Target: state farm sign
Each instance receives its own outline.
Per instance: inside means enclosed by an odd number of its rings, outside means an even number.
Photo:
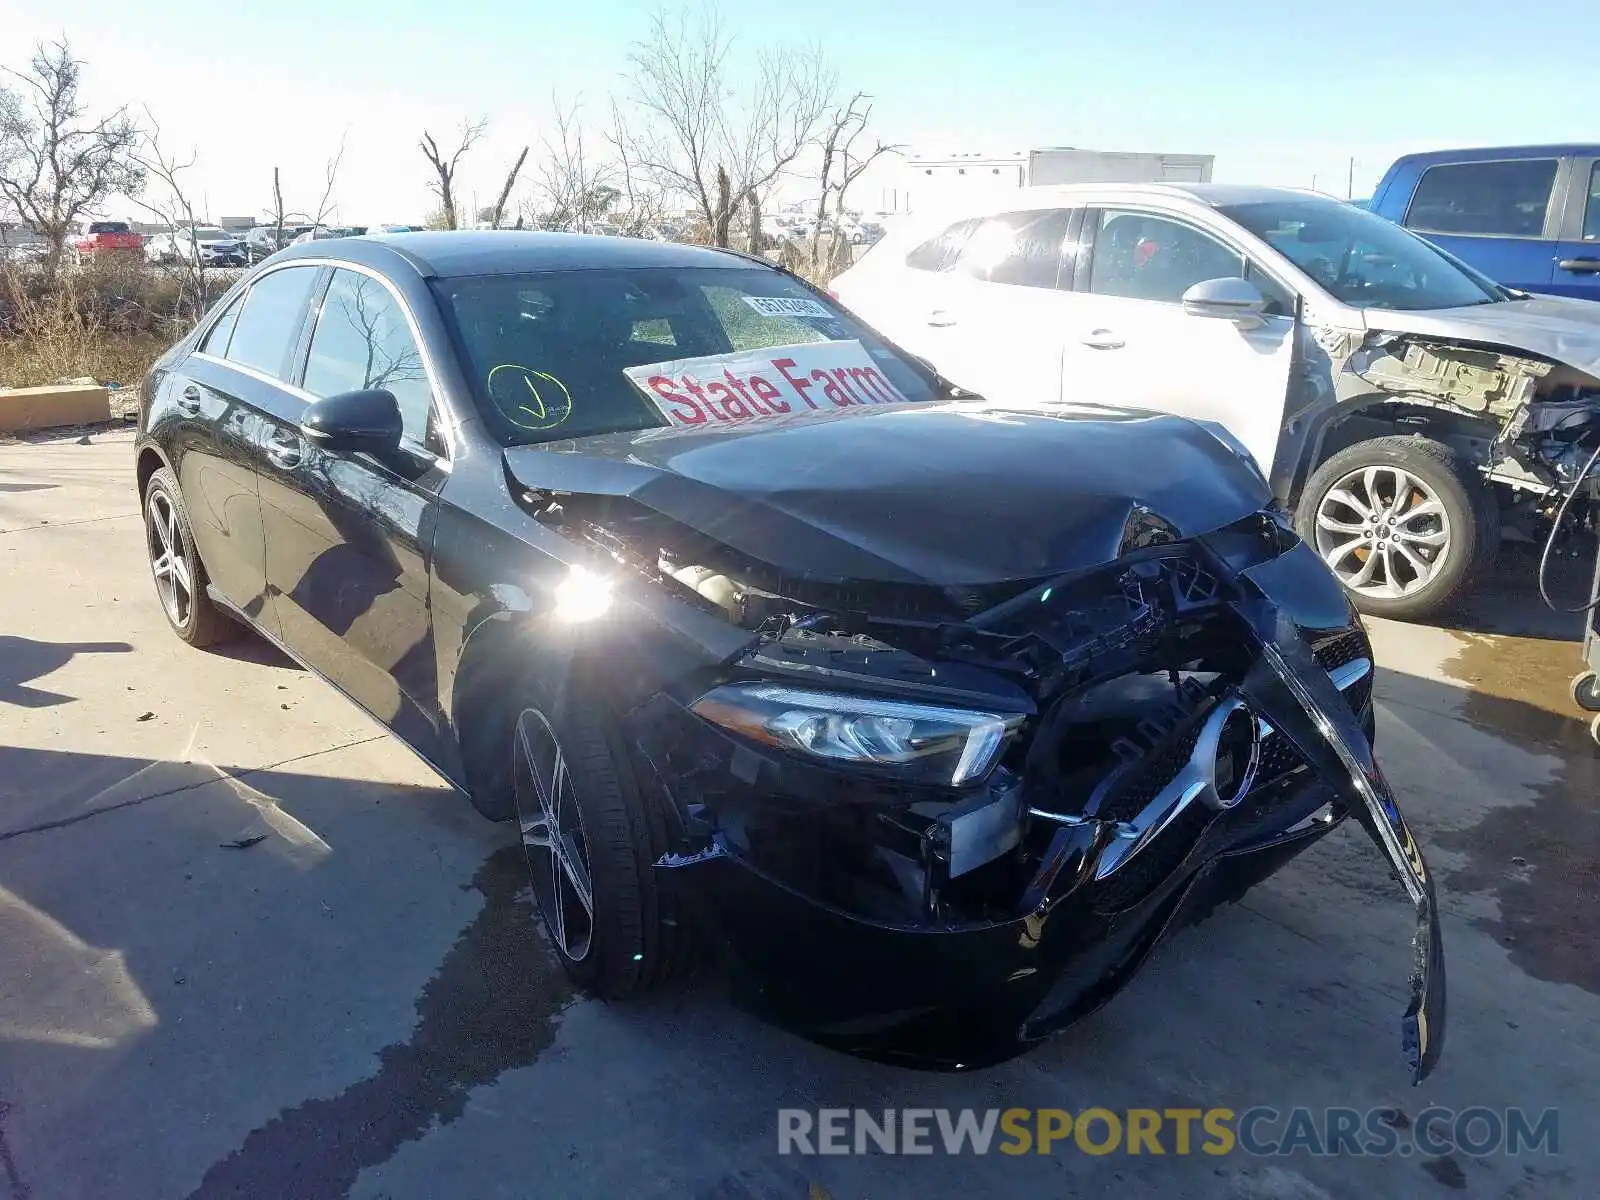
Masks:
[[[772,420],[806,412],[902,402],[907,400],[888,380],[859,340],[842,340],[773,347],[759,350],[668,361],[626,369],[625,373],[671,426],[689,427]]]

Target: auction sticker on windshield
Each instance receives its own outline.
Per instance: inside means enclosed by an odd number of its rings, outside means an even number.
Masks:
[[[695,427],[718,423],[748,423],[783,418],[806,412],[903,402],[907,399],[889,381],[860,342],[853,339],[800,344],[661,362],[626,369],[625,373],[670,426]]]
[[[758,313],[770,317],[788,317],[833,319],[837,316],[816,300],[803,297],[765,297],[741,295],[743,302]]]

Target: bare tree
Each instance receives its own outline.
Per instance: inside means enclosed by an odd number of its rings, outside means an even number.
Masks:
[[[660,187],[635,168],[631,155],[632,141],[617,102],[614,97],[611,102],[611,126],[603,137],[609,147],[616,182],[620,190],[619,200],[623,207],[620,223],[626,235],[641,236],[654,233],[666,214],[666,199]]]
[[[495,203],[490,211],[489,220],[490,227],[494,229],[500,228],[505,214],[506,206],[529,152],[529,147],[525,145],[509,169]]]
[[[262,211],[274,230],[274,246],[281,249],[284,244],[284,226],[291,221],[321,227],[336,209],[333,196],[346,147],[347,133],[343,134],[336,151],[325,163],[323,189],[315,210],[286,210],[282,189],[280,168],[273,167],[273,202],[271,207]]]
[[[461,160],[472,146],[482,138],[487,126],[486,120],[463,122],[454,150],[445,151],[429,131],[423,131],[419,145],[435,174],[435,179],[429,182],[429,189],[439,200],[442,228],[459,229],[456,184],[456,178]]]
[[[820,144],[821,158],[817,206],[809,253],[811,267],[814,272],[822,271],[825,261],[831,263],[838,255],[838,241],[849,188],[862,173],[883,155],[900,152],[903,147],[878,142],[872,150],[859,156],[855,153],[855,142],[865,131],[872,112],[871,97],[857,91],[845,105],[835,108],[827,120]],[[828,228],[830,243],[826,260],[822,256],[821,241],[824,227]],[[830,201],[834,218],[829,220]]]
[[[193,231],[198,222],[183,176],[196,164],[199,155],[192,149],[186,158],[170,152],[161,143],[160,126],[146,109],[148,129],[138,156],[139,167],[155,186],[133,201],[170,228],[174,248],[182,245],[180,238],[187,233],[187,246],[178,251],[176,264],[180,286],[173,316],[177,318],[197,318],[205,309],[210,298],[201,254]]]
[[[754,74],[743,89],[730,61],[732,42],[715,7],[706,7],[694,16],[683,10],[674,17],[657,13],[648,36],[630,54],[629,93],[643,120],[628,141],[625,157],[666,191],[684,194],[698,210],[713,244],[727,247],[735,214],[769,189],[813,139],[833,96],[837,81],[818,50],[785,49],[758,55]]]
[[[580,120],[580,104],[563,105],[558,95],[552,95],[552,130],[542,140],[542,154],[535,170],[536,209],[532,214],[534,224],[542,228],[585,233],[591,224],[607,214],[623,193],[614,184],[618,174],[616,166],[594,150]]]
[[[38,43],[26,71],[0,70],[18,83],[18,91],[0,85],[0,199],[26,223],[51,241],[44,268],[52,277],[60,263],[64,245],[74,222],[113,195],[137,196],[146,176],[135,155],[141,133],[124,106],[97,120],[90,118],[79,93],[83,63],[73,57],[68,42]]]

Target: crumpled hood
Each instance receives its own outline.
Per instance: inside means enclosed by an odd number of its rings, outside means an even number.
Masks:
[[[1184,537],[1215,530],[1265,506],[1270,493],[1258,474],[1205,428],[1182,418],[1091,406],[1053,405],[1031,409],[969,401],[860,408],[721,429],[652,429],[507,450],[506,467],[524,488],[627,499],[793,576],[819,582],[871,581],[952,587],[1031,579],[1108,562],[1118,554],[1130,518],[1143,506]]]
[[[1545,296],[1529,299],[1447,309],[1414,312],[1368,309],[1363,314],[1369,330],[1408,333],[1485,343],[1544,357],[1600,377],[1600,302],[1564,297]]]

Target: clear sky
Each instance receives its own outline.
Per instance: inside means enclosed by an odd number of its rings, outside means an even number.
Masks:
[[[842,88],[873,94],[877,136],[921,150],[999,152],[1047,145],[1215,154],[1217,180],[1312,185],[1343,195],[1347,160],[1355,158],[1355,192],[1364,195],[1396,154],[1427,147],[1600,138],[1600,71],[1562,54],[1568,38],[1593,28],[1595,0],[1352,0],[1316,6],[1278,2],[1189,3],[1184,0],[817,0],[786,4],[726,1],[722,9],[738,52],[816,40],[839,71]],[[269,203],[272,166],[282,167],[289,207],[315,205],[325,160],[345,133],[348,146],[338,191],[339,219],[353,223],[418,220],[428,207],[426,164],[415,147],[419,129],[448,130],[466,116],[487,116],[491,134],[462,169],[466,190],[485,204],[514,150],[546,129],[552,90],[600,116],[657,4],[640,0],[335,0],[285,0],[239,8],[170,0],[0,0],[0,62],[20,67],[34,37],[66,35],[88,66],[87,90],[93,100],[149,106],[170,145],[199,150],[194,189],[211,216],[256,214]],[[875,208],[878,188],[867,186],[857,200]]]

